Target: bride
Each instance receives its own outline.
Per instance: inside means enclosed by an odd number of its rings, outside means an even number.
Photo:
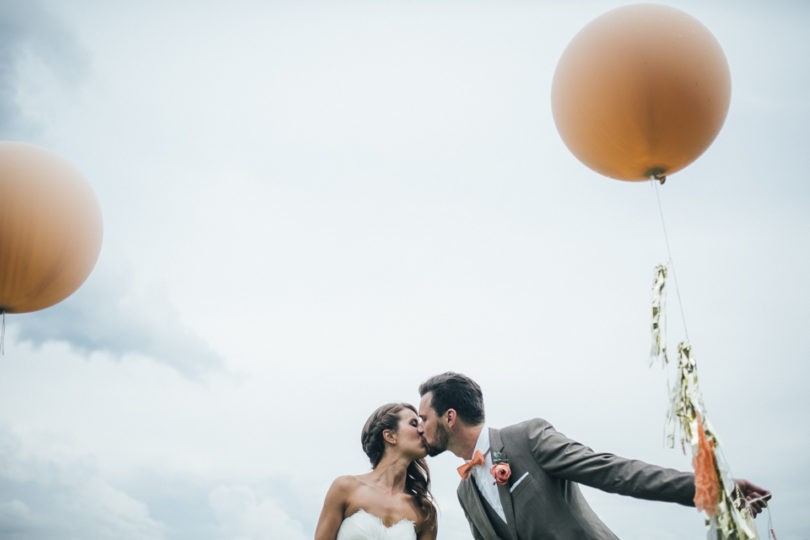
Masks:
[[[341,476],[333,482],[326,496],[315,534],[315,540],[435,540],[437,532],[436,512],[429,489],[429,471],[424,460],[426,449],[418,431],[419,419],[415,408],[408,404],[389,404],[379,407],[366,421],[361,438],[363,449],[368,456],[373,467],[371,472],[355,476]]]

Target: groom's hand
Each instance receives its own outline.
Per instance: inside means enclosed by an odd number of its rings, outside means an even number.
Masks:
[[[754,517],[760,513],[763,508],[767,507],[767,501],[771,499],[771,495],[770,491],[757,486],[743,479],[734,479],[735,483],[741,496],[737,501],[739,509],[746,506],[750,509],[751,513]]]

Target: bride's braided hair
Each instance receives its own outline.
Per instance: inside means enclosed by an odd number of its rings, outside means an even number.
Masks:
[[[373,468],[378,465],[385,452],[385,444],[382,434],[385,430],[397,431],[400,418],[398,413],[407,408],[416,413],[416,409],[412,405],[405,403],[391,403],[382,406],[373,412],[366,422],[362,431],[361,438],[362,448],[369,458]],[[406,491],[412,494],[428,525],[432,527],[435,523],[436,513],[432,495],[429,488],[430,482],[430,476],[428,467],[424,458],[417,458],[412,461],[407,468]]]

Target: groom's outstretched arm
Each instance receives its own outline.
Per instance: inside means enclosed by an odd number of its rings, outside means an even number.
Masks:
[[[545,420],[537,418],[520,424],[525,427],[532,454],[537,463],[550,475],[590,486],[606,491],[645,499],[674,502],[694,507],[694,478],[692,474],[650,464],[637,460],[623,458],[609,453],[594,452],[591,448],[569,438],[554,429],[552,425]]]
[[[551,424],[541,418],[526,422],[533,456],[539,465],[551,475],[580,483],[606,491],[647,499],[678,503],[694,507],[694,474],[662,467],[637,460],[624,458],[608,453],[599,453],[555,430]],[[766,507],[771,495],[769,491],[742,479],[734,479],[739,492],[738,504],[747,506],[754,518]]]

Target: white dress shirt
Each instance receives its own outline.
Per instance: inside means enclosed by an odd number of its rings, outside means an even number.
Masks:
[[[489,432],[487,427],[483,426],[476,443],[473,455],[477,449],[481,451],[485,458],[485,462],[482,466],[473,467],[471,473],[478,488],[481,494],[500,517],[506,523],[505,513],[499,497],[498,488],[494,478],[490,472],[490,470],[493,465],[490,449]]]

